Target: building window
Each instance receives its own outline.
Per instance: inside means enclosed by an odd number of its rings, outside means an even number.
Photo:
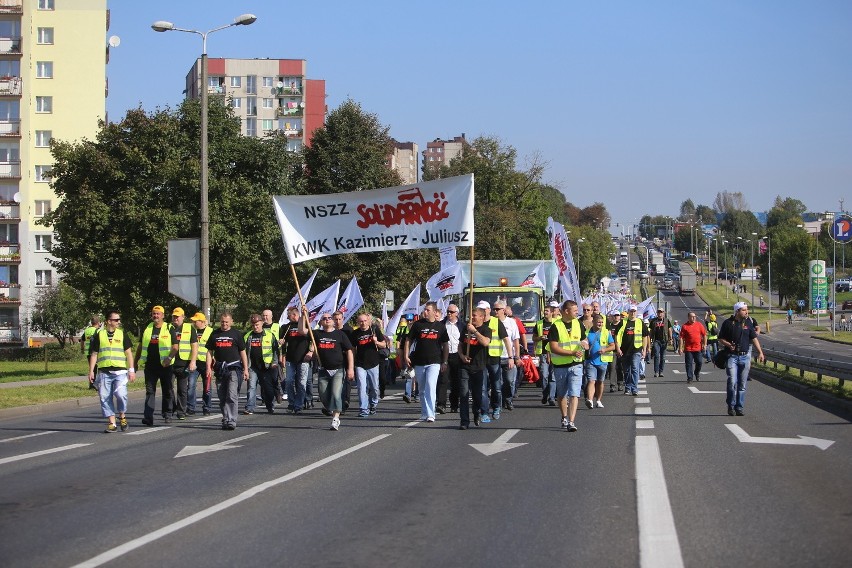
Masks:
[[[262,103],[262,107],[265,109],[273,109],[274,107],[274,99],[268,98],[263,98]]]
[[[0,224],[0,242],[4,242],[16,244],[19,242],[18,237],[19,239],[18,224]]]
[[[50,200],[35,200],[35,217],[42,217],[50,213],[52,209]]]
[[[263,119],[262,122],[262,130],[266,131],[270,131],[274,129],[273,125],[274,121],[271,119]]]
[[[246,77],[246,94],[257,94],[257,77],[250,75]]]
[[[37,31],[37,43],[45,45],[52,45],[54,42],[54,28],[50,27],[39,27]]]
[[[53,79],[53,61],[37,61],[36,65],[37,73],[37,78],[44,78]]]
[[[36,96],[36,113],[52,113],[52,96]]]
[[[49,144],[52,137],[52,131],[46,130],[35,130],[35,147],[49,147]]]
[[[246,97],[246,116],[257,116],[257,97]]]
[[[231,76],[230,79],[230,86],[233,88],[237,88],[241,87],[241,77],[239,76]]]
[[[50,252],[51,244],[51,235],[35,235],[35,252]]]
[[[55,9],[54,4],[54,0],[38,0],[38,10],[53,10]]]
[[[36,286],[46,287],[52,285],[52,270],[35,270],[36,278]]]
[[[242,99],[238,97],[235,97],[231,99],[231,107],[235,109],[241,108],[242,106]]]
[[[262,86],[265,88],[269,87],[273,87],[274,83],[273,82],[273,77],[262,77]]]
[[[35,182],[50,182],[49,174],[52,166],[48,165],[35,165]]]
[[[246,118],[246,136],[251,137],[257,137],[257,118]]]

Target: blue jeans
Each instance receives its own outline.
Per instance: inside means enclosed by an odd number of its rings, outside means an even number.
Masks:
[[[593,382],[603,382],[607,372],[609,365],[605,362],[600,365],[595,365],[590,362],[584,369],[586,383]]]
[[[584,364],[576,364],[569,366],[563,366],[555,367],[554,371],[556,386],[556,398],[559,399],[571,397],[579,398],[581,394]]]
[[[502,381],[501,392],[502,398],[501,405],[497,407],[502,409],[502,403],[511,403],[514,394],[517,375],[517,366],[515,366],[510,370],[508,366],[508,359],[506,359],[501,361],[501,371]]]
[[[275,381],[277,381],[278,366],[267,369],[256,370],[252,367],[249,368],[249,385],[260,383],[261,389],[261,398],[268,411],[272,409],[275,398]],[[245,408],[249,409],[248,403]]]
[[[97,386],[99,394],[103,416],[108,418],[116,414],[123,415],[127,409],[127,393],[128,375],[127,371],[99,371],[97,375]]]
[[[623,359],[625,364],[624,373],[625,391],[631,393],[638,392],[638,383],[642,367],[644,360],[640,351],[636,351],[631,355],[626,355]]]
[[[544,401],[555,400],[555,382],[553,378],[553,367],[547,360],[546,356],[543,352],[540,356],[539,371],[542,387],[542,400]]]
[[[680,338],[679,334],[672,333],[673,347],[673,349],[676,353],[679,349],[680,343]]]
[[[490,407],[495,410],[502,408],[502,393],[501,389],[502,379],[502,372],[500,363],[488,364],[486,366],[488,381],[487,391],[490,393]]]
[[[470,420],[470,398],[474,404],[472,409],[474,417],[480,416],[489,412],[489,401],[486,395],[486,372],[484,369],[476,371],[470,371],[466,366],[462,365],[460,369],[459,378],[460,385],[459,392],[460,397],[459,402],[460,424],[463,426],[469,426]]]
[[[706,351],[705,356],[706,354],[706,359],[712,361],[715,357],[718,352],[718,340],[711,340],[713,341],[708,340]]]
[[[249,378],[247,386],[247,390],[245,410],[253,412],[256,406],[256,393],[259,376],[253,372],[250,367],[249,372]]]
[[[702,363],[704,354],[700,351],[690,352],[688,351],[684,353],[685,357],[685,363],[687,378],[688,381],[698,378],[702,367]]]
[[[286,390],[288,397],[288,406],[291,410],[300,411],[304,409],[307,389],[307,384],[310,379],[311,367],[310,362],[303,362],[295,363],[288,361],[286,363]]]
[[[320,400],[327,410],[333,413],[340,413],[343,409],[342,395],[345,378],[343,369],[329,370],[323,368],[319,368],[318,373],[318,388]]]
[[[206,364],[203,362],[197,362],[197,366],[196,370],[189,373],[187,395],[187,411],[195,412],[197,400],[197,382],[199,375],[202,380],[202,407],[204,411],[210,412],[212,407],[212,400],[210,384],[206,380]]]
[[[741,355],[731,355],[728,359],[726,368],[727,378],[727,394],[726,401],[729,408],[733,408],[739,411],[743,409],[747,383],[751,362],[750,350],[748,353]]]
[[[359,367],[355,367],[359,397],[359,409],[361,413],[367,413],[371,409],[375,409],[378,403],[379,397],[379,365],[369,369]]]
[[[654,340],[652,348],[653,349],[654,371],[655,374],[663,373],[665,365],[666,341]]]
[[[437,382],[441,366],[440,364],[430,364],[422,366],[418,365],[414,367],[416,380],[419,386],[420,393],[421,413],[421,418],[435,418],[435,402]]]

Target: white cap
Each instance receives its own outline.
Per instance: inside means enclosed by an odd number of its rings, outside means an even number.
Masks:
[[[477,306],[478,308],[489,309],[491,308],[491,305],[486,301],[483,300],[478,302]]]
[[[736,313],[739,309],[746,308],[747,304],[744,302],[738,302],[733,305],[733,309]]]
[[[555,301],[551,301],[548,305],[549,307],[554,308],[559,308],[560,306],[559,302]]]

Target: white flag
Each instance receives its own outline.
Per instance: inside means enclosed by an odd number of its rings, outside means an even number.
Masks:
[[[419,307],[419,298],[421,290],[421,285],[419,282],[402,304],[398,308],[391,317],[386,326],[385,335],[392,338],[394,337],[401,317],[406,314],[410,314],[414,315],[418,313]]]
[[[457,264],[456,250],[456,246],[450,246],[448,247],[442,247],[439,249],[441,266],[440,266],[442,270]]]
[[[287,311],[292,307],[300,307],[300,301],[299,294],[296,294],[287,305],[281,315],[278,323],[282,326],[286,324],[288,320],[287,317]],[[315,270],[314,272],[304,284],[301,288],[301,295],[304,299],[308,297],[314,280],[319,270]]]
[[[309,315],[308,325],[312,327],[318,320],[319,316],[323,313],[330,313],[336,310],[340,284],[338,279],[334,284],[329,287],[315,296],[306,303],[306,307]]]
[[[561,291],[563,299],[570,299],[580,304],[582,300],[581,293],[571,251],[571,247],[565,231],[564,226],[549,217],[547,230],[552,257],[557,266]]]
[[[384,301],[381,302],[382,310],[381,317],[382,325],[382,329],[386,331],[389,320],[387,310],[387,303]]]
[[[344,319],[344,324],[365,304],[356,278],[354,276],[343,293],[340,300],[337,304],[337,311],[342,312]]]
[[[443,269],[428,279],[426,286],[430,301],[435,301],[446,296],[456,294],[461,294],[466,284],[465,279],[462,273],[462,269],[459,264]]]
[[[530,273],[520,285],[520,287],[539,287],[545,290],[544,275],[545,267],[543,261]]]

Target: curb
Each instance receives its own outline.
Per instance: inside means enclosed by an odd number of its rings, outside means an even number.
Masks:
[[[828,410],[832,410],[848,419],[852,417],[852,400],[843,399],[821,390],[790,380],[780,378],[752,367],[749,376],[763,383],[799,397],[805,401]]]
[[[98,416],[100,416],[100,399],[96,396],[59,401],[26,406],[0,409],[0,421],[18,418],[36,416],[56,412],[69,411],[77,409],[93,409],[98,412]],[[128,402],[138,402],[137,398],[144,402],[144,390],[139,394],[129,393]]]

